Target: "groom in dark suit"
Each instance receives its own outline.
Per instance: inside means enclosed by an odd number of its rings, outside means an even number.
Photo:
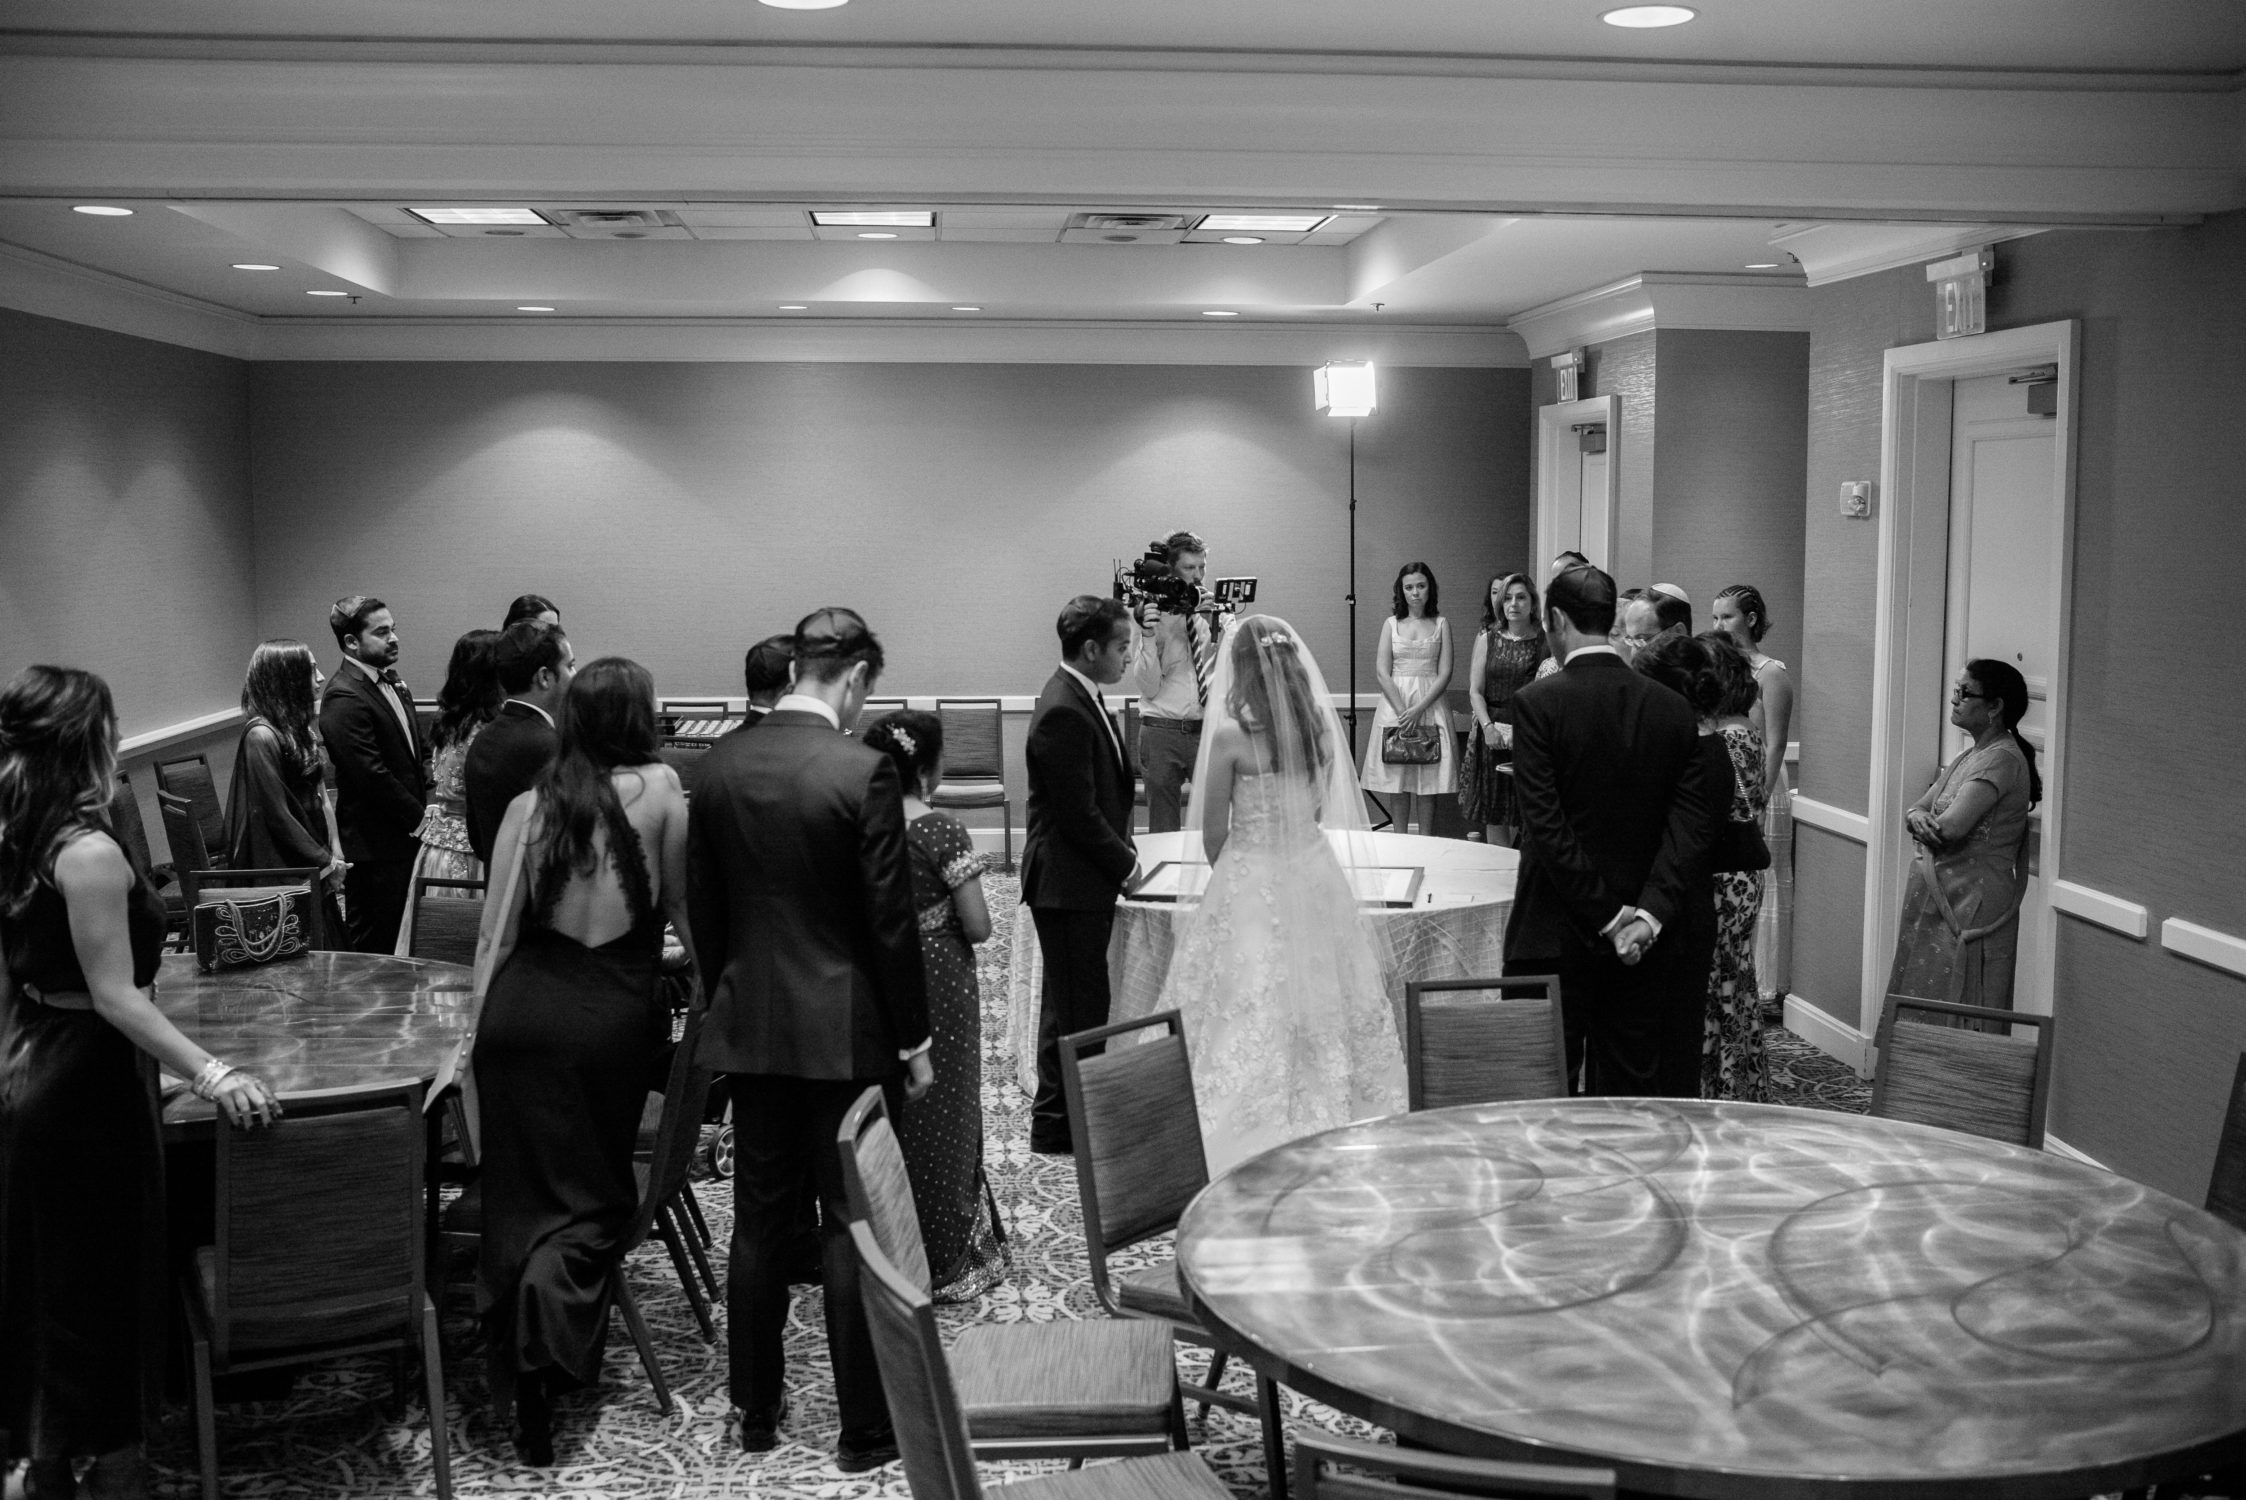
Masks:
[[[840,1411],[839,1467],[862,1473],[897,1457],[895,1439],[859,1291],[836,1142],[842,1116],[869,1084],[887,1088],[892,1120],[933,1081],[925,984],[907,856],[901,787],[890,759],[846,736],[884,662],[879,642],[855,611],[829,607],[805,617],[795,631],[793,688],[751,732],[727,734],[708,752],[690,808],[689,917],[710,1000],[697,1061],[729,1077],[736,1129],[735,1214],[729,1265],[730,1390],[747,1452],[774,1448],[783,1414],[789,1257],[805,1177],[815,1181],[820,1201],[825,1322]]]
[[[347,596],[333,605],[329,623],[345,660],[328,682],[317,720],[332,765],[343,857],[350,862],[345,883],[346,925],[350,947],[358,952],[389,953],[394,949],[407,896],[425,802],[424,752],[409,691],[395,669],[402,647],[391,611],[382,600],[368,596]]]
[[[1030,1146],[1035,1153],[1066,1154],[1073,1150],[1059,1073],[1059,1038],[1107,1023],[1111,1001],[1106,954],[1119,896],[1137,865],[1131,832],[1132,776],[1128,759],[1099,690],[1120,681],[1129,663],[1133,632],[1124,606],[1112,598],[1080,594],[1065,606],[1057,622],[1063,658],[1038,700],[1029,728],[1026,751],[1029,797],[1021,891],[1036,927],[1044,968]]]
[[[1696,993],[1679,950],[1691,871],[1706,860],[1712,795],[1696,751],[1696,715],[1682,697],[1632,670],[1606,641],[1615,613],[1615,583],[1600,569],[1582,565],[1564,571],[1547,587],[1547,633],[1563,670],[1523,687],[1514,697],[1514,777],[1520,812],[1521,863],[1506,938],[1507,974],[1555,974],[1560,977],[1571,1086],[1580,1067],[1589,1095],[1650,1095],[1695,1092],[1704,995]]]

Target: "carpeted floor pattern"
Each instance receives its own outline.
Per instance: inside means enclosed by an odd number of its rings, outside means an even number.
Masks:
[[[620,1322],[611,1335],[601,1388],[561,1399],[556,1411],[557,1466],[537,1471],[517,1463],[506,1434],[489,1422],[483,1354],[464,1295],[446,1310],[448,1411],[454,1489],[462,1497],[533,1494],[588,1500],[682,1500],[686,1497],[853,1497],[909,1494],[900,1465],[850,1477],[833,1467],[836,1416],[817,1288],[797,1288],[789,1331],[790,1403],[779,1449],[752,1460],[727,1444],[723,1307],[717,1310],[719,1341],[702,1339],[663,1248],[652,1242],[633,1256],[629,1271],[678,1405],[663,1418]],[[360,1359],[307,1368],[285,1398],[220,1407],[217,1420],[221,1491],[226,1496],[329,1500],[434,1494],[429,1428],[417,1391],[402,1413],[392,1414],[390,1371],[381,1359]],[[1071,1161],[1027,1152],[1027,1102],[1012,1084],[1002,1011],[1016,882],[993,871],[985,882],[997,929],[980,951],[986,1008],[983,1088],[989,1172],[1011,1237],[1012,1276],[973,1303],[939,1309],[947,1333],[977,1322],[1100,1317],[1091,1291]],[[1862,1112],[1869,1090],[1851,1071],[1775,1026],[1767,1034],[1777,1102]],[[1217,1408],[1192,1426],[1193,1445],[1240,1497],[1268,1493],[1254,1419]],[[151,1445],[156,1494],[186,1500],[200,1491],[192,1425],[185,1410],[173,1408]],[[1368,1425],[1286,1392],[1288,1420],[1363,1438],[1376,1435]],[[728,1184],[704,1179],[697,1194],[716,1240],[720,1275],[731,1206]],[[983,1465],[985,1486],[1060,1467],[1056,1462]],[[1206,1353],[1180,1347],[1180,1363],[1192,1374],[1205,1369]],[[1252,1395],[1251,1379],[1235,1365],[1226,1385]]]

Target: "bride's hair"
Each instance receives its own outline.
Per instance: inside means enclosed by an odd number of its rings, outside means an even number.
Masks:
[[[1321,773],[1330,765],[1333,749],[1322,706],[1317,703],[1294,636],[1271,617],[1258,615],[1242,618],[1232,627],[1231,682],[1225,703],[1232,716],[1248,729],[1271,732],[1284,723],[1304,739],[1301,769],[1314,765]],[[1275,746],[1281,766],[1289,763],[1288,746]]]

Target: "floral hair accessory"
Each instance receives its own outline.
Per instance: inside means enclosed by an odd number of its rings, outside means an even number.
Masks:
[[[890,737],[907,755],[917,755],[917,746],[909,732],[901,728],[891,728]]]

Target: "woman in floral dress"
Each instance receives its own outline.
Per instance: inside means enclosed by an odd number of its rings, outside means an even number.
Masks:
[[[1732,870],[1715,874],[1716,942],[1706,1007],[1700,1094],[1706,1099],[1769,1102],[1769,1077],[1755,959],[1757,923],[1763,903],[1764,870]],[[1764,739],[1749,717],[1758,697],[1757,678],[1745,654],[1722,632],[1701,635],[1718,690],[1714,706],[1714,725],[1726,748],[1734,775],[1728,817],[1735,827],[1757,828],[1762,823],[1767,782]]]
[[[491,720],[504,696],[498,677],[496,652],[501,632],[472,629],[456,641],[439,698],[439,717],[433,733],[429,775],[430,800],[416,834],[421,843],[410,879],[484,880],[484,865],[473,855],[465,824],[464,769],[468,751],[477,733]],[[410,900],[394,951],[400,956],[410,955],[414,938],[414,914]],[[471,893],[455,888],[431,889],[429,896],[466,899]]]

